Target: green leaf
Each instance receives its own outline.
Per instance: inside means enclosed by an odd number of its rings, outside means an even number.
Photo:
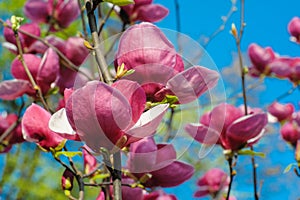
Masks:
[[[114,5],[123,6],[130,4],[134,4],[134,0],[103,0],[103,2],[108,2],[114,4]]]
[[[77,155],[82,156],[82,152],[80,151],[68,152],[70,151],[58,151],[60,152],[56,152],[55,155],[56,157],[60,157],[58,156],[63,155],[67,157],[71,158]]]
[[[239,150],[238,152],[238,155],[243,155],[258,156],[264,158],[265,158],[265,154],[261,152],[257,152],[247,149],[243,150]]]
[[[298,166],[297,163],[292,163],[290,164],[285,168],[283,173],[285,174],[285,173],[289,172],[292,168],[293,167],[297,167]]]
[[[102,180],[106,178],[109,178],[110,176],[110,174],[106,174],[108,173],[104,174],[98,174],[92,177],[92,180],[100,180],[98,179]]]

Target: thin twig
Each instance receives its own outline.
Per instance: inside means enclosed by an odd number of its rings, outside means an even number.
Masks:
[[[114,173],[112,175],[113,184],[113,188],[114,200],[122,200],[122,192],[121,187],[122,185],[121,180],[122,176],[121,167],[121,152],[119,151],[113,154],[113,161],[114,161],[113,165],[114,169]]]
[[[100,80],[102,76],[105,83],[111,84],[113,83],[112,80],[111,74],[109,73],[107,64],[103,55],[100,48],[100,40],[98,36],[96,20],[93,8],[93,6],[90,0],[85,0],[85,4],[86,6],[88,19],[93,41],[94,46],[94,50],[96,58],[100,78]]]
[[[109,185],[113,185],[113,182],[104,182],[100,183],[84,183],[85,186],[97,187],[101,187]],[[131,185],[129,184],[120,184],[123,186],[131,187]]]
[[[80,10],[80,14],[82,26],[84,36],[85,40],[88,40],[88,35],[85,21],[84,17],[84,13],[85,7],[81,5],[81,4],[80,0],[78,0],[78,5]]]
[[[163,142],[166,142],[170,139],[172,130],[172,124],[174,116],[175,110],[174,112],[174,108],[171,108],[171,112],[169,120],[167,123],[167,130],[165,136],[163,140]]]
[[[233,172],[233,168],[232,163],[233,159],[234,158],[230,157],[226,160],[228,160],[228,162],[230,173],[230,180],[228,188],[226,200],[229,200],[231,190],[233,181],[233,179],[235,175]]]
[[[101,33],[104,27],[104,26],[109,18],[111,14],[115,7],[115,5],[113,5],[109,11],[104,19],[102,19],[102,20],[99,27],[98,35],[99,37]]]

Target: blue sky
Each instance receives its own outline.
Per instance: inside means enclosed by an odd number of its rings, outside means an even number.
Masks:
[[[246,25],[241,47],[243,52],[246,52],[249,45],[253,42],[257,43],[262,46],[271,46],[279,55],[300,56],[300,46],[290,41],[287,26],[288,22],[295,16],[300,16],[300,1],[296,0],[281,1],[267,0],[262,1],[256,0],[252,0],[245,3],[245,19]],[[265,137],[257,147],[258,151],[266,152],[267,159],[258,158],[260,180],[264,180],[261,191],[262,199],[295,199],[300,197],[299,187],[300,181],[293,173],[283,174],[284,168],[290,163],[294,162],[292,149],[287,144],[283,142],[278,133],[278,128],[274,134],[270,134]],[[227,14],[231,6],[231,0],[210,0],[188,1],[178,0],[180,5],[181,27],[181,32],[188,35],[192,38],[197,41],[204,35],[207,36],[214,32],[222,23],[221,17]],[[233,38],[229,33],[231,27],[231,23],[239,24],[239,10],[232,15],[223,31],[207,46],[207,51],[220,70],[223,68],[231,65],[236,54],[236,46]],[[250,176],[251,168],[248,158],[239,158],[237,169],[239,173],[233,186],[234,193],[239,199],[253,199],[251,194],[252,188]],[[264,106],[270,103],[277,97],[288,90],[292,86],[289,82],[284,80],[266,79],[265,84],[266,90],[259,94],[259,103]],[[168,17],[156,25],[161,27],[176,30],[175,11],[174,0],[167,1],[157,0],[156,2],[164,5],[170,9],[170,13]],[[167,190],[170,192],[176,193],[181,200],[190,199],[194,191],[191,187],[194,187],[195,182],[191,181],[178,188]],[[290,101],[297,106],[299,99],[299,90],[289,97],[282,100],[282,102],[286,102]],[[238,9],[240,4],[237,4]]]

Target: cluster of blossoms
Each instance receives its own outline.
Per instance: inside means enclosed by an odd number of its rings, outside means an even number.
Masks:
[[[290,57],[280,56],[275,53],[271,47],[264,48],[256,44],[251,44],[248,49],[248,54],[252,64],[249,69],[249,74],[255,77],[264,76],[274,76],[278,78],[286,78],[295,84],[299,84],[300,78],[300,57]],[[300,28],[300,18],[296,17],[289,22],[288,29],[293,41],[299,43]]]

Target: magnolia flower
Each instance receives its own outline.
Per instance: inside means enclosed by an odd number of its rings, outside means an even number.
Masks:
[[[45,110],[41,107],[35,104],[33,104],[27,108],[23,116],[22,122],[21,123],[22,127],[22,131],[24,139],[30,142],[34,142],[35,143],[44,150],[47,151],[51,151],[49,150],[54,149],[58,150],[62,149],[65,143],[66,139],[57,134],[49,129],[48,125],[51,115],[50,113]]]
[[[155,26],[149,23],[142,23],[131,27],[125,32],[124,32],[120,40],[115,62],[116,70],[119,66],[124,65],[125,70],[129,70],[133,69],[134,73],[123,78],[135,81],[141,84],[146,93],[148,101],[159,102],[166,98],[166,95],[173,95],[177,96],[179,103],[188,103],[196,99],[207,90],[215,86],[218,80],[218,73],[203,67],[195,66],[184,71],[184,66],[181,58],[176,52],[174,47],[161,31]]]
[[[56,79],[58,74],[59,66],[59,61],[58,56],[50,47],[44,55],[42,59],[32,54],[23,54],[24,60],[34,80],[40,88],[43,94],[47,93],[51,87],[51,85]],[[26,93],[27,95],[35,96],[35,91],[25,70],[23,65],[19,59],[15,58],[12,63],[11,68],[11,74],[17,79],[4,81],[0,83],[0,98],[7,100],[12,100]]]
[[[294,111],[294,107],[291,103],[285,104],[281,104],[277,102],[273,102],[268,108],[269,113],[276,117],[279,122],[280,120],[280,122],[288,119],[291,118]]]
[[[198,190],[194,195],[196,197],[201,197],[206,195],[210,195],[214,198],[216,198],[220,193],[221,192],[228,187],[230,180],[229,176],[222,170],[217,168],[213,168],[208,171],[198,180],[197,184],[200,188]]]
[[[169,12],[168,9],[161,5],[156,4],[152,4],[152,0],[134,0],[134,4],[131,4],[126,6],[122,6],[121,8],[120,15],[123,21],[128,24],[132,23],[136,21],[152,22],[156,22],[161,20],[168,15]]]
[[[21,126],[19,125],[18,124],[7,137],[6,136],[2,142],[2,143],[6,145],[3,149],[1,147],[0,152],[0,153],[4,153],[8,152],[11,148],[13,144],[20,143],[24,142],[24,141],[21,130]],[[5,116],[0,115],[0,136],[13,124],[17,122],[18,118],[19,117],[15,114],[7,114],[9,115]]]
[[[300,138],[300,127],[298,123],[294,120],[291,120],[282,126],[280,130],[281,135],[284,140],[290,143],[294,146],[296,146],[297,142]]]
[[[298,83],[300,79],[300,58],[282,57],[281,57],[272,61],[269,65],[270,68],[273,74],[277,76],[279,78],[288,78],[293,82]]]
[[[25,3],[24,8],[24,12],[26,16],[34,22],[39,23],[50,23],[51,25],[51,31],[55,31],[60,29],[61,28],[65,28],[69,26],[79,15],[80,11],[77,0],[50,0],[46,1],[42,0],[29,0]]]
[[[288,27],[288,31],[292,37],[293,37],[295,41],[299,43],[300,41],[300,19],[299,17],[295,17],[289,22]]]
[[[156,145],[152,137],[148,137],[141,140],[137,142],[131,144],[129,157],[127,165],[130,172],[134,174],[138,178],[142,178],[145,174],[149,173],[151,178],[150,178],[143,183],[146,187],[171,187],[176,186],[186,181],[193,175],[194,171],[193,167],[185,163],[176,160],[176,152],[173,146],[169,144],[160,144]]]
[[[184,129],[197,141],[204,144],[217,144],[221,145],[225,149],[234,150],[238,150],[242,148],[250,145],[257,141],[262,135],[264,131],[264,128],[267,123],[267,115],[264,113],[255,113],[244,116],[244,115],[241,109],[228,104],[221,104],[217,106],[211,111],[205,114],[200,118],[200,124],[188,124]]]
[[[258,76],[262,74],[267,75],[269,75],[271,71],[270,70],[269,63],[275,59],[275,54],[271,48],[269,47],[263,48],[258,45],[253,43],[248,48],[248,54],[250,59],[252,63],[252,67],[250,69],[250,73],[255,76]]]
[[[101,147],[111,150],[115,147],[124,147],[131,143],[139,140],[143,138],[154,134],[164,115],[168,107],[168,104],[162,104],[154,107],[146,112],[144,112],[146,101],[145,93],[139,85],[135,82],[124,80],[120,80],[109,86],[104,83],[97,81],[93,81],[89,82],[83,87],[74,91],[67,101],[65,107],[54,114],[51,118],[49,125],[53,131],[67,135],[74,135],[76,131],[80,136],[82,140],[86,142],[87,146],[96,152],[99,152]]]
[[[16,54],[18,53],[17,48],[15,36],[13,30],[5,26],[3,32],[4,37],[7,42],[6,42],[2,45],[7,48],[12,52]],[[31,51],[30,49],[32,45],[36,42],[36,39],[19,32],[19,36],[22,48],[22,50],[26,53],[30,53]],[[20,30],[27,32],[31,34],[39,37],[41,34],[40,28],[39,28],[38,24],[34,23],[26,23],[28,24],[21,25],[19,29]],[[10,24],[10,22],[6,22],[9,24]]]

